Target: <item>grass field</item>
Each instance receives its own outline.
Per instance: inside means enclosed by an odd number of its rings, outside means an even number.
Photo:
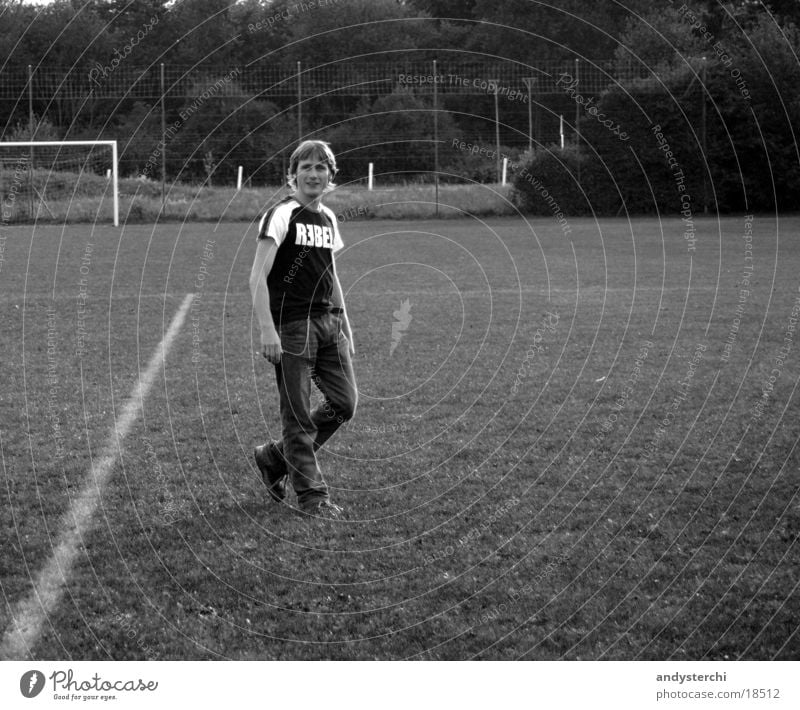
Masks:
[[[247,285],[256,225],[244,223],[4,228],[0,281],[3,378],[0,429],[3,480],[0,630],[10,630],[13,605],[31,593],[31,580],[52,554],[65,515],[109,442],[115,463],[58,604],[28,656],[33,659],[791,659],[800,652],[798,420],[800,241],[800,217],[755,216],[750,234],[743,216],[697,221],[697,250],[690,254],[680,219],[571,220],[568,237],[554,219],[478,218],[438,221],[344,221],[339,269],[354,327],[360,402],[356,417],[321,456],[333,497],[347,509],[347,521],[311,521],[269,501],[252,460],[252,447],[279,431],[272,367],[259,359]],[[188,292],[196,294],[189,313],[127,437],[114,438],[114,422]],[[394,313],[407,299],[412,322],[393,340]]]

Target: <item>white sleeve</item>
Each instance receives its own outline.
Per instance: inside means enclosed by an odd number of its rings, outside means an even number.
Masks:
[[[345,247],[341,237],[338,227],[337,219],[336,221],[335,217],[333,222],[334,228],[334,242],[333,251],[337,252]]]
[[[287,234],[289,226],[289,221],[292,211],[290,205],[279,205],[273,210],[264,215],[259,226],[259,232],[260,238],[271,237],[279,247],[284,240]]]
[[[335,253],[345,247],[339,231],[337,216],[327,206],[323,206],[332,224],[334,237],[333,246],[333,252]]]

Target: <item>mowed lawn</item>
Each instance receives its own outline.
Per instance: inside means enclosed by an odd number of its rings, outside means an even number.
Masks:
[[[56,608],[29,657],[39,659],[791,659],[800,652],[798,421],[800,241],[800,217],[756,216],[750,227],[743,216],[696,220],[696,251],[688,251],[681,219],[570,219],[568,236],[553,219],[494,218],[429,221],[348,221],[341,225],[347,247],[338,262],[354,329],[360,402],[356,417],[320,456],[334,499],[347,509],[346,521],[314,521],[268,500],[252,459],[252,446],[280,433],[273,368],[260,358],[247,283],[257,229],[251,224],[6,228],[0,284],[2,378],[0,547],[1,629],[8,629],[14,604],[32,594],[31,580],[52,554],[63,520],[109,443],[115,455],[113,470]],[[127,438],[116,438],[114,424],[187,293],[195,293],[193,305]]]

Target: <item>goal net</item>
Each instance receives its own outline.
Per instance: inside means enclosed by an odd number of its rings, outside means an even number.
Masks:
[[[33,205],[33,218],[42,213],[55,216],[49,204],[65,200],[77,202],[86,198],[99,198],[98,210],[106,199],[112,202],[114,226],[119,226],[118,158],[116,141],[0,141],[0,196],[5,204],[13,203],[14,210],[18,213],[25,209],[25,205]]]

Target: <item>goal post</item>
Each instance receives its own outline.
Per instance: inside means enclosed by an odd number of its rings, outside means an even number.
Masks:
[[[0,148],[9,147],[29,148],[44,147],[66,147],[89,146],[110,146],[112,154],[111,163],[111,175],[113,195],[113,222],[114,226],[119,226],[119,187],[118,164],[118,149],[116,140],[97,140],[93,141],[0,141]]]

